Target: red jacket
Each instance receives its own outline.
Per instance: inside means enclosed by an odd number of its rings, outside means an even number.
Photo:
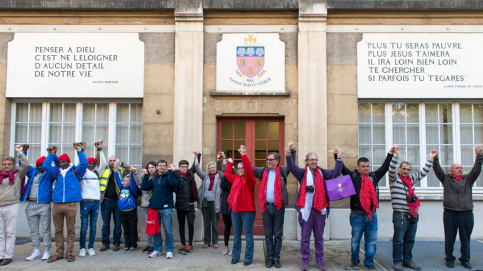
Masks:
[[[225,172],[225,177],[233,184],[239,181],[239,185],[238,191],[239,191],[237,211],[256,211],[255,206],[254,199],[255,177],[253,171],[252,166],[247,156],[243,155],[241,158],[245,174],[241,177],[233,174],[232,169],[233,163],[228,163]],[[236,189],[238,186],[233,185],[231,189],[230,194],[237,193]],[[230,211],[232,208],[232,203],[229,202],[230,206]]]

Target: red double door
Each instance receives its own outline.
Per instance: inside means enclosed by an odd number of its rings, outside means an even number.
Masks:
[[[247,155],[253,166],[260,167],[265,167],[268,153],[273,152],[279,152],[281,155],[281,165],[284,165],[284,120],[280,118],[219,118],[217,121],[217,151],[224,151],[227,158],[232,158],[236,162],[241,162],[241,157],[237,150],[241,145],[245,145],[247,149]],[[255,189],[255,204],[257,211],[253,231],[254,235],[265,235],[261,211],[258,206],[258,191],[260,186],[260,182],[257,178]],[[219,232],[222,235],[224,228],[224,224],[220,217]]]

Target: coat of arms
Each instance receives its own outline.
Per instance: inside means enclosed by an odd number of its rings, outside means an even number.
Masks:
[[[252,38],[252,35],[248,35],[248,38],[245,38],[245,41],[243,45],[237,46],[236,51],[237,56],[236,60],[239,71],[247,78],[254,78],[262,72],[265,62],[265,46],[261,45],[256,42],[256,38]],[[247,80],[246,79],[242,77],[243,80]]]

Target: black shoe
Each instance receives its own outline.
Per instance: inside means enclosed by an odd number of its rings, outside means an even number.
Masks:
[[[407,267],[413,270],[421,270],[421,267],[416,265],[414,262],[410,262],[412,263],[403,263],[403,266],[406,267]]]
[[[472,265],[468,262],[461,262],[461,264],[462,264],[464,268],[468,269],[472,269]]]
[[[248,266],[253,262],[250,262],[244,261],[244,266]]]
[[[148,252],[150,248],[149,244],[148,246],[147,244],[146,246],[142,251],[142,253],[148,253]]]
[[[4,258],[2,262],[1,260],[0,266],[4,266],[9,264],[12,263],[12,259],[8,258]]]
[[[236,264],[240,261],[238,260],[232,259],[231,262],[231,264]]]
[[[369,270],[377,270],[377,268],[373,265],[368,265],[370,266],[364,266]]]
[[[274,260],[273,262],[275,267],[277,268],[281,268],[281,265],[280,260]]]
[[[454,268],[454,262],[447,261],[446,264],[447,267],[450,268]]]
[[[271,268],[273,264],[273,261],[269,259],[268,259],[265,264],[265,265],[267,268]]]
[[[148,253],[150,254],[151,253],[154,251],[154,247],[152,246],[150,246],[147,252]]]

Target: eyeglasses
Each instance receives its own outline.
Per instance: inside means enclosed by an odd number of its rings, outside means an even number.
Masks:
[[[243,170],[243,167],[239,167],[238,170]]]
[[[277,159],[271,159],[267,158],[266,160],[268,161],[266,162],[270,162],[275,160]]]
[[[188,166],[180,166],[180,168],[188,168]]]
[[[14,165],[10,163],[8,164],[2,164],[2,166],[12,166]]]
[[[409,171],[410,173],[411,169],[409,168],[401,168],[401,170],[405,171]]]

